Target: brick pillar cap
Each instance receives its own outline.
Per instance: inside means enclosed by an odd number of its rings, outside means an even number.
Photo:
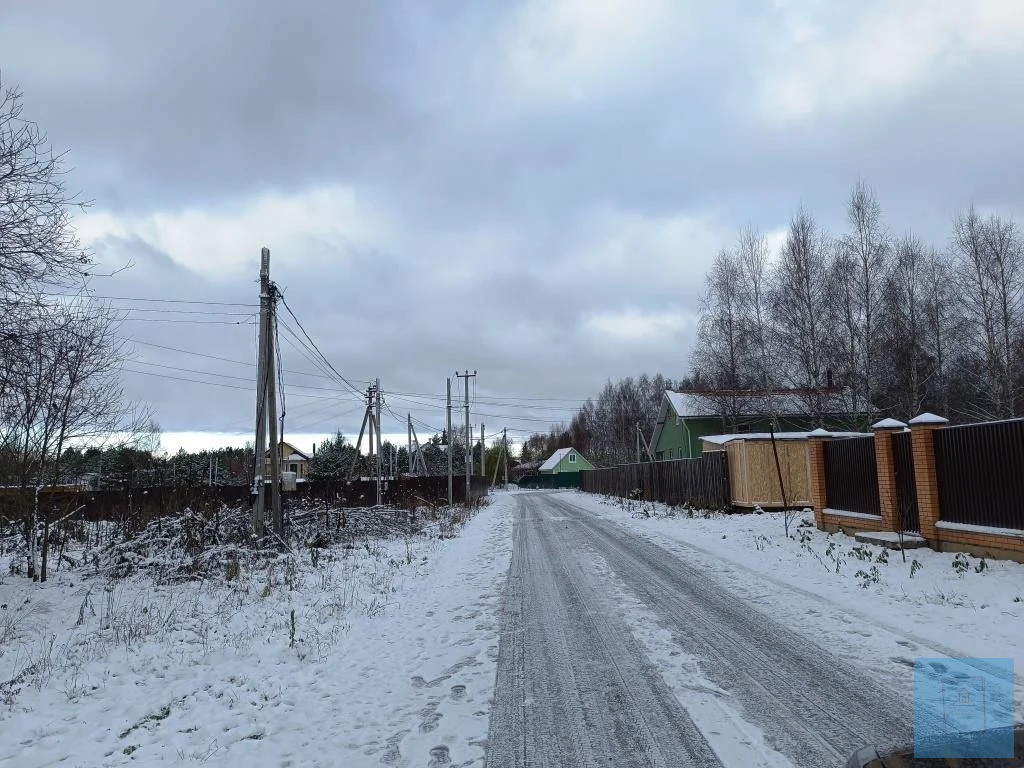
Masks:
[[[818,428],[810,432],[806,435],[810,438],[823,438],[832,437],[832,433],[828,431],[821,428]]]
[[[916,425],[932,425],[945,424],[949,422],[949,420],[931,413],[925,412],[910,420],[909,424],[913,426]]]
[[[887,429],[903,429],[908,426],[904,423],[892,418],[888,418],[881,420],[872,425],[872,429],[876,430]]]

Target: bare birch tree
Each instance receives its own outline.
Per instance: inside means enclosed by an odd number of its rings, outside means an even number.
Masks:
[[[772,352],[774,344],[774,330],[771,320],[770,291],[770,276],[771,256],[768,244],[763,234],[750,225],[741,232],[738,240],[736,253],[740,270],[740,312],[742,333],[746,350],[749,356],[749,376],[760,390],[767,391],[778,384],[773,373]]]
[[[976,361],[980,369],[972,379],[971,385],[976,394],[973,410],[979,418],[1007,418],[1018,413],[1016,383],[1019,378],[1020,363],[1015,348],[1022,329],[1021,292],[1023,271],[1021,242],[1013,222],[994,216],[985,221],[973,206],[954,219],[951,251],[957,270],[963,305],[969,329],[967,357]]]
[[[887,277],[884,296],[879,317],[885,321],[885,331],[879,335],[885,339],[888,365],[878,365],[877,391],[885,391],[886,396],[881,402],[883,406],[891,406],[898,414],[915,415],[924,409],[926,399],[925,380],[925,355],[923,339],[925,326],[925,289],[923,277],[928,250],[923,242],[912,234],[907,234],[895,243],[892,268]]]
[[[828,397],[827,392],[828,350],[832,346],[834,337],[829,317],[829,268],[831,244],[827,235],[802,207],[793,217],[774,276],[772,303],[779,343],[779,360],[781,369],[791,385],[804,389],[807,412],[820,424]]]
[[[846,383],[849,387],[854,412],[864,411],[869,417],[870,403],[876,382],[875,355],[879,345],[879,305],[888,270],[888,260],[891,249],[889,235],[883,224],[881,207],[869,186],[861,179],[852,188],[847,207],[847,218],[851,230],[839,240],[840,260],[846,267],[844,277],[849,280],[850,310],[846,315],[847,335],[852,345],[851,353],[855,362],[849,367]]]
[[[735,429],[745,412],[746,400],[738,391],[749,383],[750,358],[743,328],[743,267],[738,256],[724,248],[718,253],[706,278],[705,311],[700,321],[693,356],[693,368],[713,384],[714,390],[707,395],[710,405],[723,417],[728,427]]]

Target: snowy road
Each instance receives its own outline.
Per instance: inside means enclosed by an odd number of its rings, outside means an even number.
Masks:
[[[502,623],[494,707],[491,713],[488,766],[818,766],[839,765],[855,749],[869,743],[881,745],[912,740],[912,702],[806,637],[794,632],[674,554],[574,505],[567,493],[520,494],[514,524],[513,552]]]

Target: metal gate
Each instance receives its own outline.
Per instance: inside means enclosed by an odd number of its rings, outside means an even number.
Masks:
[[[911,432],[901,432],[892,434],[892,445],[898,513],[902,531],[920,532],[920,524],[919,520],[911,436]]]

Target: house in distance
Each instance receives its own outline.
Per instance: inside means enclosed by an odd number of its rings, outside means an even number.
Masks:
[[[279,444],[280,467],[282,472],[294,472],[296,481],[304,481],[308,474],[310,457],[288,442],[282,441]],[[270,460],[270,449],[267,449],[265,459],[265,477],[269,477],[271,469]]]
[[[593,465],[581,454],[574,448],[570,447],[557,450],[539,467],[540,474],[558,474],[577,473],[582,470],[594,469]]]

